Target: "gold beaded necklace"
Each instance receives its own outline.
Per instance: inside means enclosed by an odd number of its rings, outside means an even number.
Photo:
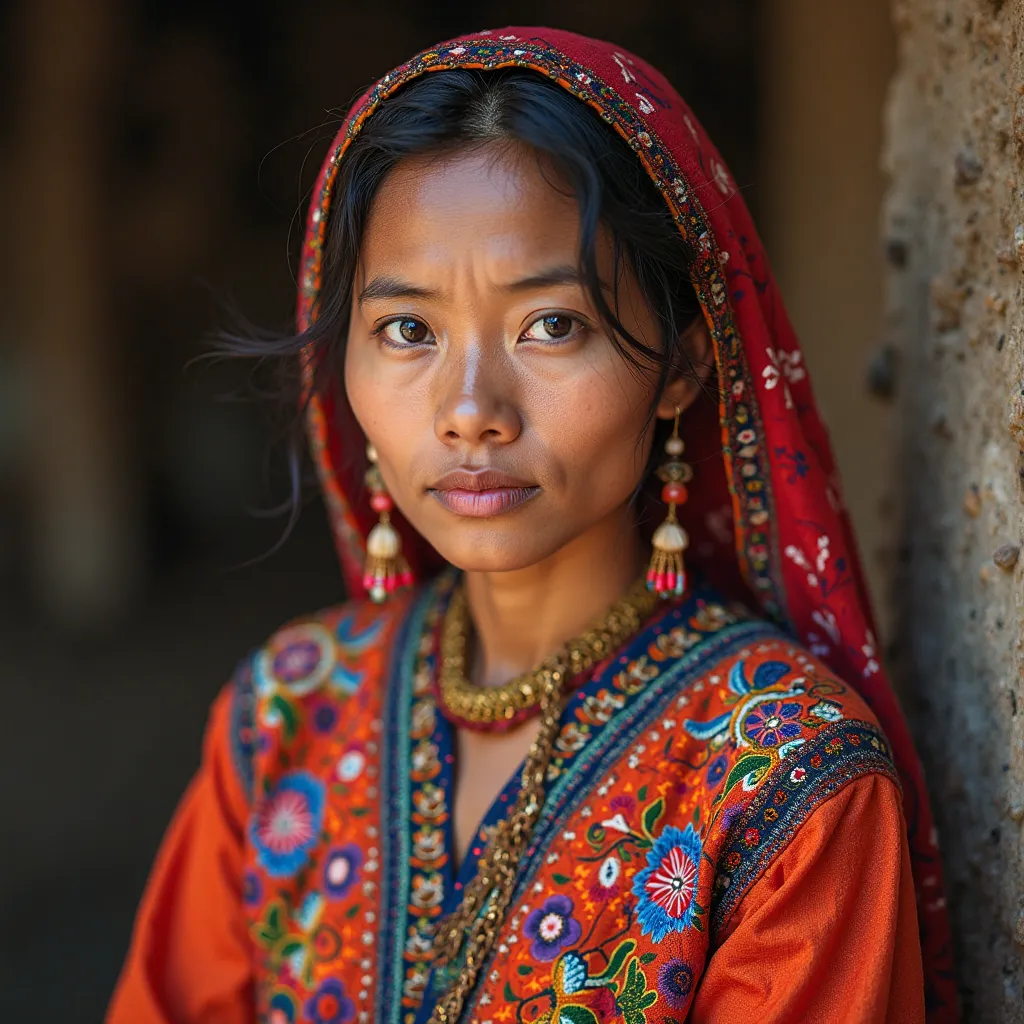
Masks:
[[[445,712],[460,725],[487,731],[502,731],[539,711],[546,676],[559,668],[571,679],[582,674],[613,652],[635,634],[658,603],[658,598],[640,578],[606,614],[604,618],[540,663],[536,668],[496,687],[475,686],[467,677],[466,652],[470,627],[467,596],[464,585],[458,587],[452,596],[442,627],[440,642],[441,661],[438,685],[440,700]]]
[[[597,624],[541,663],[537,668],[500,688],[475,687],[466,677],[465,667],[469,617],[464,587],[459,587],[453,596],[441,630],[440,692],[442,701],[456,701],[457,714],[475,722],[514,721],[517,715],[538,707],[542,725],[524,761],[519,794],[508,816],[499,822],[477,865],[477,874],[465,888],[460,905],[442,922],[435,940],[436,966],[440,969],[450,966],[463,952],[462,963],[455,980],[435,1005],[429,1024],[455,1024],[498,937],[515,888],[520,860],[530,840],[545,800],[547,770],[559,729],[566,683],[612,653],[636,633],[655,609],[659,597],[650,591],[642,579]]]

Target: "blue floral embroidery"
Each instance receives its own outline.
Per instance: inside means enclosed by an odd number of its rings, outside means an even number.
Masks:
[[[801,451],[783,446],[776,446],[775,451],[776,456],[782,469],[787,475],[786,479],[788,484],[794,484],[808,474],[810,466],[806,455]]]
[[[658,972],[657,979],[658,990],[666,1004],[672,1009],[681,1010],[686,1008],[688,999],[693,987],[693,971],[685,962],[678,958],[674,958],[662,964]]]
[[[319,843],[325,805],[325,785],[309,772],[298,771],[284,776],[261,801],[251,818],[250,835],[259,862],[271,877],[288,877],[298,871],[306,862],[311,850]]]
[[[533,940],[531,944],[531,954],[536,960],[547,961],[555,959],[561,951],[574,945],[582,937],[582,926],[572,915],[574,907],[573,900],[559,893],[548,898],[540,908],[532,911],[525,920],[523,930],[525,936]]]
[[[764,747],[774,747],[786,741],[800,736],[802,731],[799,719],[802,712],[801,704],[793,702],[767,701],[760,704],[745,717],[744,728],[749,737]]]
[[[269,1001],[270,1020],[279,1021],[283,1024],[294,1024],[296,1017],[296,1002],[289,993],[281,991],[275,993]]]
[[[328,978],[322,982],[316,992],[305,1004],[304,1013],[306,1018],[316,1024],[345,1024],[355,1018],[355,1007],[352,1001],[347,995],[341,981],[335,978]]]
[[[242,898],[243,905],[250,907],[258,906],[263,901],[263,887],[259,877],[253,870],[246,870],[243,875]]]
[[[715,787],[721,780],[725,776],[728,765],[728,759],[723,755],[721,755],[710,762],[707,772],[707,782],[710,787]]]
[[[673,826],[667,826],[655,841],[647,856],[647,866],[635,877],[632,892],[638,898],[637,917],[643,935],[650,934],[655,942],[660,942],[669,932],[680,932],[692,926],[698,908],[695,899],[700,873],[702,841],[691,825],[687,825],[685,832]]]
[[[344,897],[358,877],[358,870],[362,862],[362,851],[352,843],[329,851],[324,863],[323,880],[324,891],[329,899],[339,899]]]

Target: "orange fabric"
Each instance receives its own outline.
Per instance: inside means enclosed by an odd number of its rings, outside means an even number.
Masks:
[[[869,775],[850,784],[818,808],[746,896],[727,926],[725,938],[711,954],[689,1018],[692,1024],[722,1024],[747,1020],[758,1024],[839,1021],[849,1024],[916,1024],[925,1020],[921,952],[908,846],[899,793],[891,780]]]
[[[108,1024],[250,1024],[255,1020],[250,945],[242,902],[243,834],[248,808],[230,752],[230,692],[226,689],[214,703],[206,736],[202,766],[183,797],[162,844],[138,913],[130,950],[107,1016]]]
[[[898,791],[890,780],[872,774],[852,782],[813,813],[740,904],[704,971],[689,1020],[696,1024],[720,1024],[748,1020],[763,1024],[826,1021],[914,1024],[924,1020],[922,965],[908,847]],[[242,904],[243,833],[248,809],[230,756],[228,693],[215,702],[205,744],[203,764],[184,797],[165,838],[140,909],[128,957],[108,1014],[107,1024],[239,1024],[254,1021],[252,960]]]

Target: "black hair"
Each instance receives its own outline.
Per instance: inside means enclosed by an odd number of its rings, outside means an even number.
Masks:
[[[579,269],[595,308],[629,369],[655,381],[650,418],[673,372],[694,372],[679,338],[701,312],[692,280],[693,253],[682,236],[665,201],[633,150],[598,114],[561,87],[532,70],[516,69],[485,71],[459,69],[422,75],[381,103],[352,140],[337,171],[327,224],[315,321],[305,332],[283,337],[223,336],[220,351],[279,362],[289,401],[297,401],[299,386],[299,351],[309,344],[317,354],[314,389],[337,385],[347,337],[355,277],[364,231],[376,193],[391,170],[404,158],[429,154],[441,155],[470,147],[526,147],[535,152],[551,185],[574,194],[580,211]],[[629,269],[662,334],[655,345],[634,336],[624,327],[616,313],[618,289],[624,270]],[[602,226],[612,239],[614,263],[611,303],[602,289],[597,267],[598,238]],[[298,468],[302,443],[297,430],[291,451],[292,523],[298,512]]]

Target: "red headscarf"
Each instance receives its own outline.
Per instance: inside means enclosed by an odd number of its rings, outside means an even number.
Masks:
[[[922,773],[905,721],[879,660],[869,604],[827,434],[817,412],[802,355],[748,211],[722,159],[682,99],[660,73],[639,58],[608,44],[556,29],[510,28],[473,34],[427,50],[385,76],[355,104],[331,148],[314,190],[302,260],[297,328],[306,329],[316,313],[323,242],[336,169],[349,142],[382,101],[417,75],[457,68],[493,69],[519,66],[543,74],[595,110],[637,153],[697,257],[693,275],[714,345],[721,397],[718,406],[697,402],[682,424],[695,472],[690,499],[679,515],[693,538],[692,556],[707,576],[732,595],[752,597],[766,615],[794,633],[867,700],[890,740],[901,780],[918,898],[930,1021],[956,1020],[956,997],[940,861]],[[346,580],[352,593],[360,592],[366,535],[376,519],[363,490],[364,440],[340,386],[310,397],[309,432]],[[403,522],[398,522],[411,565],[421,573],[438,564],[436,553]]]

